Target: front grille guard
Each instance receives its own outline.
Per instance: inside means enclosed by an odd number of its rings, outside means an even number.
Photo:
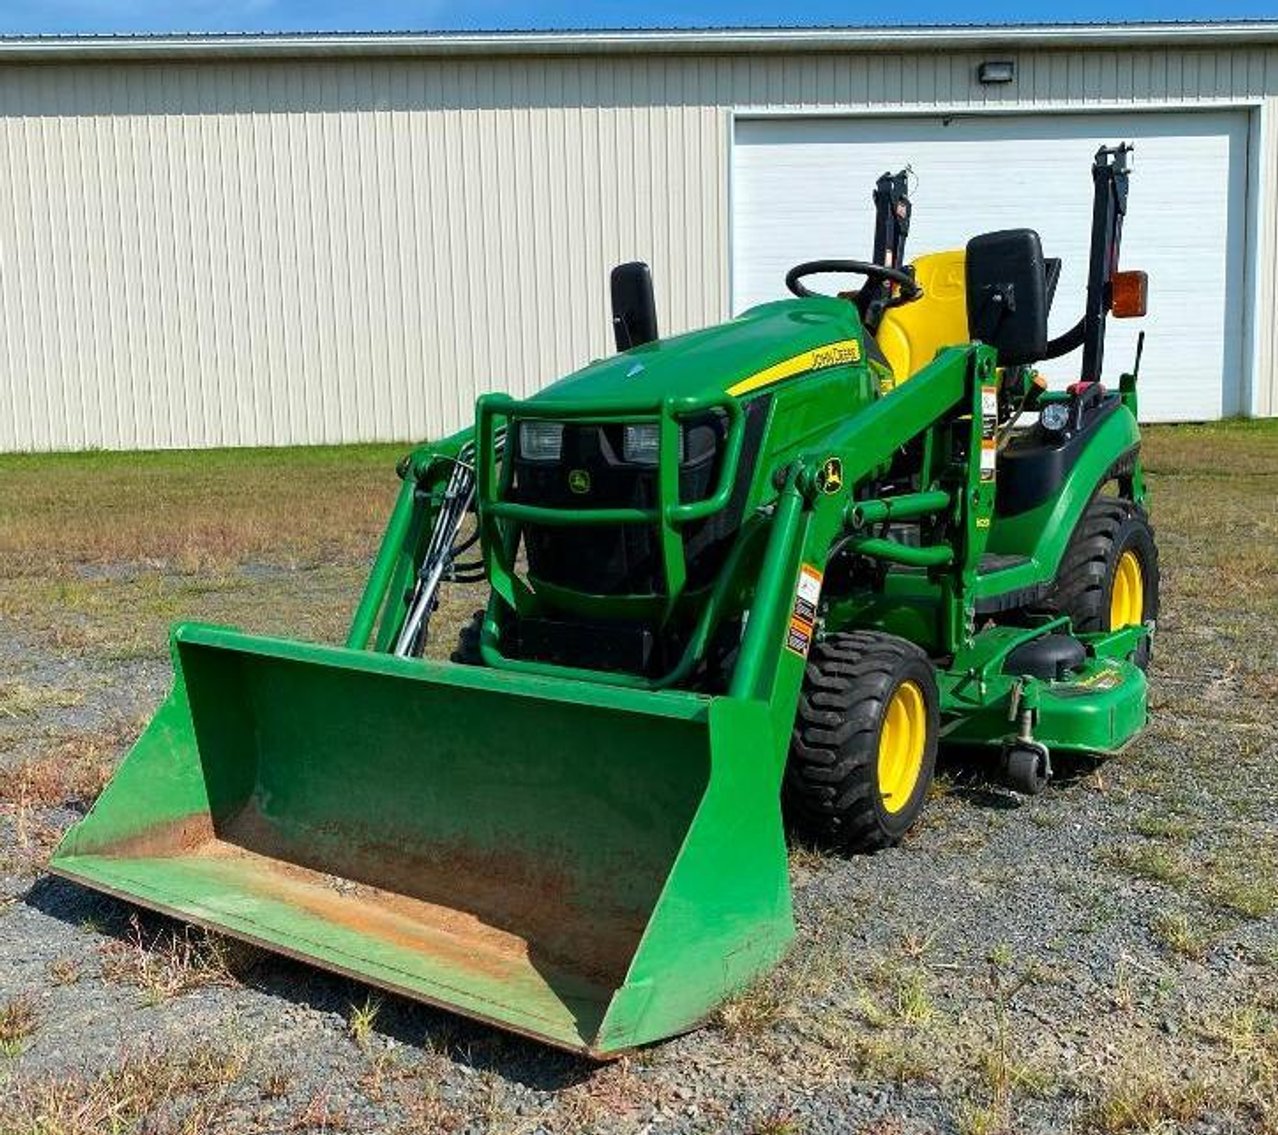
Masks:
[[[485,661],[497,667],[518,668],[520,661],[504,657],[496,647],[503,607],[524,613],[537,609],[534,593],[514,570],[522,524],[567,527],[619,525],[649,525],[657,531],[666,614],[684,588],[688,573],[681,528],[725,510],[733,496],[744,445],[745,417],[741,403],[729,396],[666,398],[659,404],[603,411],[579,403],[542,399],[519,401],[502,394],[482,395],[477,404],[476,445],[476,501],[486,569],[493,593],[481,640]],[[506,459],[501,461],[496,440],[500,432],[528,419],[598,425],[621,424],[657,424],[659,432],[656,503],[653,507],[561,508],[530,504],[510,499],[514,476],[513,449],[507,448]],[[702,500],[680,501],[679,432],[682,419],[715,411],[723,412],[727,426],[723,457],[714,491]]]

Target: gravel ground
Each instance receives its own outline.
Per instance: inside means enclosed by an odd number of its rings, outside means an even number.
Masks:
[[[120,630],[164,621],[177,608],[196,616],[327,639],[338,635],[361,575],[354,561],[304,570],[267,564],[182,572],[127,564],[80,565],[66,580],[11,578],[0,611],[0,1133],[284,1131],[833,1133],[1117,1131],[1278,1132],[1278,799],[1270,769],[1278,752],[1277,431],[1200,434],[1238,458],[1231,464],[1204,459],[1192,433],[1164,431],[1151,441],[1155,511],[1166,572],[1150,729],[1121,758],[1070,764],[1044,796],[1027,801],[1001,788],[978,760],[947,758],[924,820],[900,848],[869,857],[835,858],[794,846],[790,858],[800,936],[788,961],[703,1030],[601,1067],[172,923],[42,874],[41,866],[59,833],[81,813],[166,690],[171,672],[155,634]],[[57,617],[39,618],[50,586],[63,589]],[[1204,499],[1212,499],[1209,535],[1201,534]]]

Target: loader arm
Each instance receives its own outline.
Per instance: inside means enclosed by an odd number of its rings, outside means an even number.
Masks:
[[[982,488],[979,471],[982,381],[993,381],[994,355],[990,349],[975,345],[945,350],[913,379],[837,425],[819,448],[812,449],[793,467],[775,507],[769,544],[731,688],[732,696],[762,700],[770,706],[779,734],[778,762],[783,762],[787,732],[793,717],[803,670],[803,655],[787,648],[787,634],[801,563],[824,573],[835,542],[850,540],[866,556],[888,558],[932,555],[937,566],[951,563],[951,549],[916,549],[867,535],[859,525],[867,511],[910,508],[908,501],[857,500],[857,489],[871,481],[900,447],[927,432],[948,415],[965,410],[971,433],[968,463],[959,492],[934,491],[923,504],[930,513],[949,512],[967,533],[957,552],[960,579],[973,580],[987,529],[975,523],[993,508],[992,484]],[[822,491],[817,474],[832,458],[842,465],[841,491]],[[959,614],[949,620],[958,636],[966,622]]]
[[[367,649],[376,628],[375,650],[386,651],[398,632],[405,616],[405,602],[401,599],[387,602],[387,596],[403,596],[421,563],[425,540],[439,507],[439,496],[464,448],[473,445],[474,429],[468,427],[444,439],[419,447],[405,457],[398,466],[401,485],[376,556],[346,639],[346,647],[353,649]]]

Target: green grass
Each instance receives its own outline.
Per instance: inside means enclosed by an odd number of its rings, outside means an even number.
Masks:
[[[1146,844],[1142,845],[1127,845],[1103,849],[1098,855],[1099,860],[1136,878],[1173,887],[1180,887],[1186,884],[1192,876],[1192,866],[1182,857],[1160,845]]]
[[[86,655],[112,662],[160,658],[165,654],[168,628],[179,619],[227,623],[258,633],[341,642],[400,483],[394,468],[406,445],[336,447],[0,456],[0,620],[67,655]],[[442,624],[463,622],[481,601],[474,588],[446,588]],[[0,712],[21,713],[31,700],[17,686],[0,692]],[[428,649],[445,656],[455,644],[455,631],[446,627]]]
[[[1200,960],[1206,955],[1214,936],[1211,928],[1203,924],[1201,920],[1192,919],[1184,912],[1159,911],[1151,921],[1150,929],[1155,939],[1172,952],[1192,960]]]
[[[81,702],[84,696],[83,691],[48,687],[36,687],[20,682],[0,682],[0,718],[18,718],[35,716],[45,709],[73,707]]]
[[[226,622],[259,632],[340,642],[399,483],[393,469],[406,444],[324,447],[0,456],[0,618],[68,653],[121,661],[163,656],[168,625],[182,618]],[[1271,486],[1278,469],[1278,423],[1235,421],[1206,426],[1152,427],[1146,431],[1145,453],[1153,475],[1155,518],[1166,557],[1179,561],[1178,589],[1204,611],[1228,608],[1233,592],[1220,581],[1245,571],[1254,601],[1278,613],[1278,519]],[[445,590],[440,634],[431,652],[446,655],[454,640],[445,623],[463,620],[481,598],[475,591]]]
[[[360,1006],[351,1005],[348,1020],[348,1036],[362,1049],[367,1049],[371,1042],[377,1018],[380,1012],[382,1004],[381,1000],[370,995]]]
[[[1198,620],[1237,611],[1240,589],[1246,588],[1248,608],[1278,615],[1278,508],[1275,504],[1274,479],[1278,474],[1278,419],[1235,421],[1196,426],[1154,427],[1146,430],[1143,450],[1153,490],[1152,505],[1163,560],[1177,565],[1176,597],[1194,608]]]
[[[1132,828],[1141,835],[1173,842],[1182,842],[1197,833],[1202,825],[1180,817],[1157,814],[1149,814],[1136,819]]]
[[[15,1057],[21,1052],[26,1042],[36,1032],[38,1020],[34,1005],[34,999],[28,995],[11,998],[0,1004],[0,1057]]]
[[[366,556],[380,530],[398,485],[394,466],[406,445],[302,448],[0,456],[0,573],[45,575],[90,564],[134,565],[190,571],[226,568],[250,561],[286,565],[339,561]]]

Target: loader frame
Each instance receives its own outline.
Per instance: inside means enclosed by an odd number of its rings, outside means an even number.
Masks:
[[[784,762],[786,740],[803,672],[803,656],[785,646],[800,565],[823,571],[836,545],[872,560],[918,568],[917,590],[935,600],[937,617],[929,634],[908,602],[867,604],[863,596],[826,596],[826,628],[872,626],[923,643],[938,660],[945,736],[955,742],[1005,745],[1020,715],[1031,713],[1038,736],[1058,749],[1113,751],[1133,726],[1122,707],[1135,703],[1130,685],[1110,698],[1114,666],[1130,655],[1149,628],[1081,636],[1091,657],[1080,679],[1098,690],[1089,706],[1050,697],[1050,682],[1002,673],[1003,662],[1021,643],[1068,627],[1067,621],[1043,619],[1028,627],[978,627],[977,603],[1001,594],[1030,592],[1054,579],[1076,523],[1093,496],[1110,476],[1115,451],[1127,456],[1139,484],[1134,379],[1124,376],[1121,411],[1102,424],[1062,492],[1020,517],[995,518],[995,474],[989,459],[997,366],[994,349],[976,344],[946,349],[917,376],[838,425],[820,448],[801,453],[782,473],[775,497],[746,517],[722,570],[697,603],[697,616],[676,664],[659,676],[573,667],[513,656],[501,646],[510,618],[538,610],[538,598],[516,569],[521,524],[570,527],[644,523],[658,530],[665,592],[654,603],[666,615],[688,579],[680,528],[727,508],[741,460],[745,416],[741,401],[727,396],[599,408],[585,401],[481,396],[475,431],[416,452],[403,464],[404,489],[351,629],[348,646],[365,645],[386,599],[409,580],[440,478],[464,441],[474,438],[478,517],[491,596],[479,632],[483,664],[496,670],[650,691],[680,688],[702,660],[746,573],[754,580],[754,602],[726,694],[768,704],[778,765]],[[530,419],[591,423],[658,423],[660,430],[658,503],[646,509],[544,507],[512,499],[513,463],[499,460],[501,439],[513,425]],[[693,503],[679,500],[676,432],[682,418],[708,411],[722,412],[728,424],[724,457],[714,491]],[[869,498],[856,489],[873,481],[903,444],[921,440],[921,490]],[[947,541],[918,547],[881,534],[890,522],[926,517],[949,518]],[[991,548],[1029,548],[1033,554],[1000,571],[981,573],[982,555]],[[376,635],[379,650],[395,639],[399,610],[391,604]],[[837,461],[846,492],[825,492],[820,471]],[[944,447],[954,428],[965,433],[961,469]]]

